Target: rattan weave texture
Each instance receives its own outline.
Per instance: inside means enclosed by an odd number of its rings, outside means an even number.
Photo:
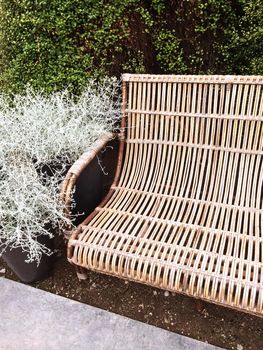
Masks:
[[[120,140],[121,144],[118,167],[115,180],[109,194],[103,202],[72,235],[69,241],[68,260],[79,268],[85,268],[133,280],[175,292],[184,293],[191,296],[263,316],[263,164],[262,160],[263,150],[263,76],[190,76],[134,75],[124,74],[123,79],[123,114]]]

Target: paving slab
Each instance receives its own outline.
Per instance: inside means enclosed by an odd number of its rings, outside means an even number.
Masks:
[[[7,350],[76,350],[163,350],[218,350],[220,348],[183,336],[118,315],[34,288],[0,277],[0,350]]]

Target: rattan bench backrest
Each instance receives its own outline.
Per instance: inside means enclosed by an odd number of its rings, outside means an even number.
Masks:
[[[256,76],[192,76],[136,75],[124,74],[123,78],[124,84],[124,104],[123,108],[126,130],[126,155],[120,185],[177,196],[181,196],[223,203],[229,205],[254,208],[258,209],[262,208],[262,188],[263,118],[262,77]]]

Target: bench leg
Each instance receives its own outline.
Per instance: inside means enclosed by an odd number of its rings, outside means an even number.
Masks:
[[[199,313],[203,313],[205,309],[205,305],[201,300],[197,300],[196,302],[196,306],[197,310]]]
[[[88,276],[86,272],[86,269],[76,266],[76,268],[75,266],[77,276],[79,280],[85,280],[89,277]]]

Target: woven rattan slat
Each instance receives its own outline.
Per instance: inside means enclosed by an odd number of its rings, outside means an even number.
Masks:
[[[184,228],[197,229],[201,232],[209,230],[211,236],[224,235],[230,239],[234,238],[238,240],[243,239],[247,241],[252,241],[256,243],[263,241],[263,237],[258,238],[258,237],[246,234],[243,232],[235,232],[225,229],[218,229],[213,227],[209,227],[209,225],[199,225],[192,223],[166,219],[158,218],[139,214],[130,212],[130,214],[122,210],[113,209],[101,208],[100,212],[102,216],[110,213],[112,218],[116,219],[118,215],[118,219],[124,218],[127,223],[127,219],[132,220],[133,224],[135,224],[140,220],[145,226],[149,227],[151,223],[155,224],[160,223],[169,225],[169,229]],[[101,227],[97,226],[93,226],[92,222],[87,226],[82,226],[82,230],[87,227],[92,228],[94,231],[96,228],[101,231]],[[146,237],[145,234],[148,233],[144,231],[144,237]],[[126,232],[122,232],[123,236]],[[107,228],[108,232],[110,230]]]
[[[220,84],[225,84],[229,83],[236,84],[263,84],[263,80],[262,76],[247,76],[225,75],[160,75],[138,74],[123,74],[122,78],[126,82],[162,82],[167,83],[167,82],[190,83],[198,83],[205,84],[209,83]]]
[[[231,152],[235,153],[250,154],[259,155],[259,156],[263,155],[263,151],[254,150],[250,149],[242,149],[232,148],[222,147],[210,145],[200,144],[196,144],[184,142],[169,141],[157,140],[134,139],[130,139],[126,141],[126,143],[147,144],[156,144],[161,145],[159,144],[168,145],[172,145],[180,147],[186,147],[208,149],[215,151]]]
[[[140,115],[161,115],[169,117],[180,116],[199,118],[223,119],[232,120],[230,119],[237,120],[246,120],[259,121],[263,121],[263,118],[259,116],[255,116],[247,115],[242,116],[229,114],[226,115],[214,114],[188,113],[181,113],[174,111],[173,112],[161,111],[155,112],[157,111],[143,110],[139,111],[141,110],[126,109],[125,112],[128,113],[134,113]]]
[[[119,158],[116,176],[110,191],[98,208],[73,232],[69,242],[68,259],[76,268],[78,273],[90,269],[151,285],[263,316],[263,123],[263,76],[192,76],[130,75],[124,74],[123,79],[123,100]],[[82,165],[77,163],[81,170]]]
[[[113,186],[114,190],[118,190],[118,189],[123,192],[128,191],[126,192],[139,193],[144,195],[148,195],[153,196],[157,198],[168,198],[176,200],[176,199],[188,202],[192,202],[200,204],[208,205],[211,204],[214,206],[224,207],[226,208],[235,209],[243,211],[255,212],[259,213],[263,210],[261,209],[235,205],[224,203],[218,203],[202,199],[190,198],[179,196],[175,196],[166,194],[149,192],[135,189],[131,189],[123,187],[115,186]]]

